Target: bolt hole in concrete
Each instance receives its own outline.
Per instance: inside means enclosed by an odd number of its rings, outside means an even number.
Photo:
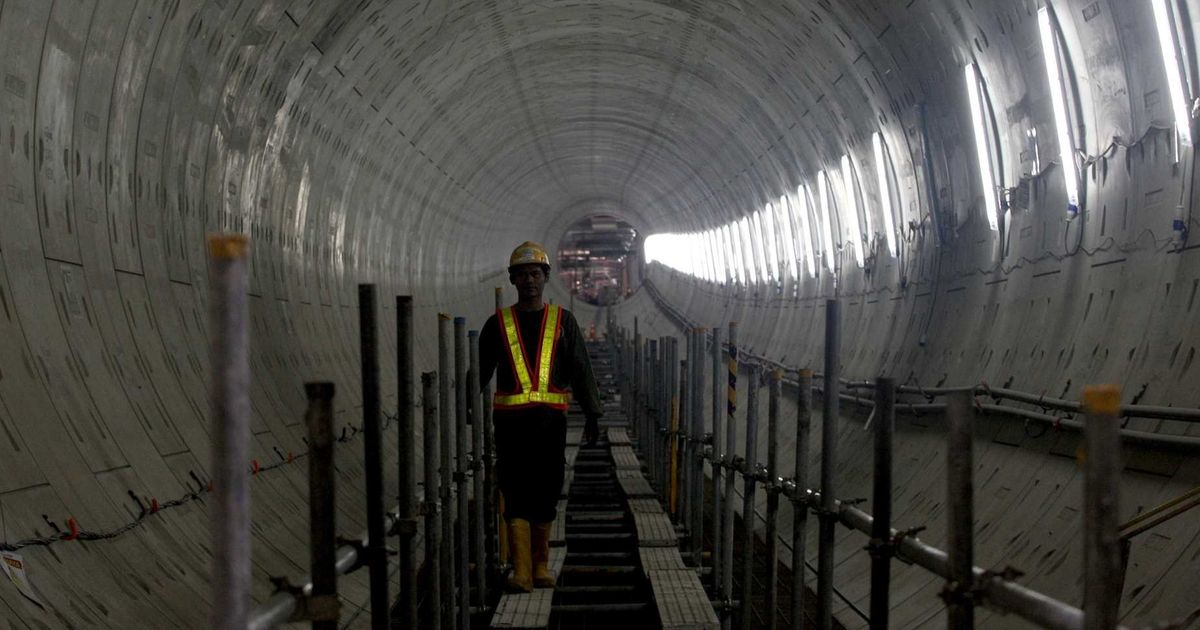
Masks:
[[[557,268],[560,280],[572,293],[575,298],[599,306],[614,304],[631,295],[640,284],[642,275],[641,262],[638,252],[640,235],[630,223],[611,215],[595,214],[581,219],[568,228],[559,242]]]

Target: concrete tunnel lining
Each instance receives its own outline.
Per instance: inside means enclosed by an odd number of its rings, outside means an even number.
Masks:
[[[845,300],[844,374],[862,379],[882,372],[923,383],[1012,382],[1014,388],[1072,397],[1085,382],[1115,382],[1146,403],[1199,407],[1192,364],[1199,333],[1192,311],[1200,278],[1193,249],[1168,242],[1177,203],[1190,211],[1195,195],[1191,150],[1178,165],[1165,127],[1172,119],[1150,10],[1137,2],[1073,6],[1057,15],[1076,74],[1084,151],[1091,159],[1082,221],[1065,223],[1033,2],[654,2],[389,2],[0,1],[0,174],[0,307],[0,542],[51,536],[71,518],[88,531],[109,531],[138,516],[138,503],[186,496],[207,478],[205,232],[244,231],[253,237],[254,455],[263,464],[302,451],[303,380],[333,379],[340,426],[358,422],[356,283],[376,282],[382,296],[415,295],[418,368],[435,366],[434,313],[451,311],[481,326],[512,246],[531,237],[553,248],[565,228],[597,206],[614,208],[646,233],[699,231],[735,220],[836,165],[843,152],[868,157],[872,132],[882,133],[892,155],[906,240],[897,259],[884,252],[865,269],[845,260],[838,273],[793,281],[780,288],[715,286],[651,264],[649,275],[665,301],[705,326],[739,320],[745,347],[792,365],[814,365],[820,356],[821,299],[837,294]],[[209,548],[203,501],[164,511],[113,540],[23,547],[45,609],[0,585],[0,612],[14,627],[203,625]],[[1022,567],[1032,587],[1078,604],[1077,473],[1069,434],[1031,437],[999,422],[980,438],[981,557]],[[1127,624],[1180,617],[1193,608],[1200,542],[1193,517],[1181,517],[1136,540],[1121,611]],[[1030,168],[1025,134],[1032,126],[1047,140],[1028,209],[1010,214],[1003,244],[983,220],[961,67],[977,61],[996,115],[1004,181],[1014,185]],[[307,564],[304,468],[284,465],[254,478],[254,599],[266,599],[271,575],[302,575]],[[1124,516],[1151,507],[1198,484],[1197,457],[1133,447],[1126,455]],[[897,496],[897,520],[938,522],[942,474],[936,421],[899,432],[911,475]],[[919,627],[940,612],[939,581],[905,568],[892,608],[902,627]],[[655,335],[679,332],[660,306],[641,290],[611,313],[618,322]],[[839,581],[853,600],[866,597],[860,540],[841,535]],[[382,298],[383,409],[395,407],[394,306]],[[341,489],[361,487],[361,454],[353,439],[338,450]],[[339,492],[339,525],[349,536],[366,528],[361,496]],[[1172,421],[1131,420],[1133,430],[1200,437],[1197,426]],[[865,494],[868,464],[848,456],[841,466],[849,492]],[[839,438],[846,454],[867,452],[856,418],[849,413]],[[365,575],[342,579],[342,598],[353,611],[366,602]],[[580,321],[602,323],[608,314],[577,303]],[[395,495],[395,451],[388,449],[387,495]],[[987,627],[1012,627],[1012,617],[988,616]],[[933,216],[945,224],[947,240],[935,243]],[[837,618],[853,628],[861,620],[841,609]],[[877,195],[872,178],[863,177],[863,196]]]

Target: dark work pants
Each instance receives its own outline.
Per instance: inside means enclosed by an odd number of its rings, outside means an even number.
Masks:
[[[505,519],[519,518],[535,523],[547,523],[555,520],[556,508],[564,478],[566,429],[566,413],[544,407],[509,411],[497,410],[494,415],[495,442],[497,451],[498,482],[505,499]]]

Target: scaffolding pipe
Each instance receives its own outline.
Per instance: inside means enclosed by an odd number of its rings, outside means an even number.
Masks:
[[[891,527],[895,383],[891,378],[879,377],[875,386],[874,436],[874,463],[872,508],[874,513],[869,551],[871,556],[870,599],[869,619],[872,630],[887,630],[889,617],[890,561],[892,556],[889,535]]]
[[[441,630],[454,630],[456,623],[454,612],[456,585],[456,574],[454,561],[455,511],[452,496],[454,461],[454,420],[451,414],[452,409],[450,388],[453,380],[451,316],[440,312],[438,318],[439,378],[438,400],[440,435],[440,501],[442,510],[440,523],[442,542],[439,562],[441,579],[439,586],[442,593]]]
[[[492,539],[496,562],[491,575],[499,575],[501,571],[500,567],[507,563],[509,550],[507,530],[504,519],[505,504],[503,494],[499,486],[495,481],[496,467],[493,416],[493,386],[490,378],[485,391],[485,438],[487,453],[487,463],[490,472],[488,480],[491,487],[488,496],[492,497],[494,509],[488,520],[493,525],[489,529],[489,535]],[[494,306],[497,313],[503,306],[503,287],[494,287]],[[497,315],[497,325],[501,320]]]
[[[249,238],[239,234],[211,235],[208,240],[210,267],[210,363],[211,369],[210,412],[212,432],[212,488],[213,506],[210,512],[210,529],[213,542],[211,628],[223,630],[240,630],[246,626],[250,607],[251,573],[251,513],[249,484],[250,400],[248,274]]]
[[[480,394],[479,349],[479,331],[470,330],[468,336],[470,366],[467,382],[467,394],[470,400],[472,439],[472,454],[471,467],[475,500],[474,507],[474,528],[473,532],[474,544],[475,578],[477,589],[474,604],[481,607],[488,603],[487,586],[487,562],[485,534],[487,496],[485,487],[486,467],[483,457],[484,442],[483,433],[483,406]]]
[[[265,602],[255,607],[250,615],[246,630],[265,630],[289,622],[301,607],[301,599],[313,593],[312,575],[304,575],[295,589],[278,590]],[[338,575],[345,575],[361,566],[359,552],[366,547],[367,532],[364,532],[352,542],[337,547],[335,555],[335,570]],[[385,524],[389,529],[398,523],[393,514],[387,514]]]
[[[376,300],[375,286],[371,284],[359,284],[359,315],[363,421],[366,506],[368,525],[368,540],[366,559],[369,575],[371,630],[387,630],[389,623],[388,562],[384,527],[382,441],[381,435]]]
[[[456,464],[454,475],[457,494],[457,511],[455,552],[457,589],[456,597],[458,626],[460,630],[470,630],[470,529],[469,480],[470,434],[467,427],[467,412],[468,390],[467,376],[469,369],[467,356],[466,321],[464,317],[455,317],[453,321],[454,351],[455,434],[457,443]]]
[[[753,365],[750,369],[750,377],[747,395],[747,412],[745,442],[745,459],[742,473],[743,489],[743,556],[741,590],[740,629],[750,630],[752,626],[753,557],[754,541],[756,485],[758,412],[758,390],[762,379],[761,366]]]
[[[427,372],[422,375],[423,445],[424,474],[425,554],[424,562],[427,576],[424,590],[427,595],[427,622],[425,627],[436,630],[441,627],[441,614],[442,608],[440,597],[442,584],[441,521],[440,463],[439,406],[439,381],[437,372]]]
[[[704,344],[706,335],[703,328],[697,328],[694,332],[693,348],[694,352],[693,364],[692,411],[691,425],[692,443],[691,478],[691,552],[696,561],[697,566],[702,566],[704,507],[704,469],[703,448],[704,426],[703,380],[704,374]]]
[[[711,433],[712,477],[712,562],[713,592],[718,592],[721,572],[722,511],[721,483],[722,471],[720,464],[724,457],[722,446],[722,419],[724,411],[721,407],[721,365],[722,351],[720,343],[720,328],[715,326],[712,330],[712,344],[711,348],[712,364],[712,429]]]
[[[1085,387],[1082,401],[1085,414],[1084,515],[1084,625],[1086,630],[1110,630],[1117,625],[1123,578],[1122,552],[1118,526],[1120,475],[1120,440],[1118,432],[1120,401],[1120,389],[1114,385]]]
[[[767,514],[764,535],[766,543],[767,573],[765,600],[767,611],[767,630],[776,630],[778,623],[777,603],[778,559],[778,546],[777,523],[779,502],[778,469],[778,433],[782,371],[773,368],[770,375],[767,433],[767,479],[765,487],[767,495]]]
[[[722,618],[722,630],[731,630],[732,618],[729,613],[732,606],[733,547],[734,539],[734,512],[735,476],[731,467],[736,453],[736,432],[735,417],[737,402],[738,352],[737,341],[737,322],[729,322],[728,327],[728,344],[727,381],[726,430],[725,451],[728,455],[722,465],[727,466],[724,494],[725,511],[723,515],[722,534],[722,548],[721,602],[725,613]]]
[[[968,630],[974,626],[974,614],[972,598],[973,581],[973,483],[972,479],[973,459],[972,455],[973,411],[970,406],[970,395],[964,391],[948,395],[946,416],[948,425],[947,458],[947,524],[950,578],[945,589],[948,615],[948,629],[953,630]]]
[[[793,630],[803,630],[806,626],[805,613],[806,587],[805,583],[806,563],[806,536],[808,509],[807,503],[802,501],[793,501],[792,560],[793,577],[792,588],[792,608]],[[793,479],[796,487],[800,492],[807,492],[810,443],[810,436],[812,401],[812,370],[804,369],[799,372],[799,389],[797,409],[795,458]]]
[[[676,466],[678,481],[677,493],[679,509],[676,516],[678,525],[684,531],[680,543],[682,555],[688,557],[690,550],[690,536],[687,531],[690,527],[691,499],[690,459],[691,451],[690,431],[692,408],[693,339],[691,330],[687,328],[684,332],[684,348],[680,362],[678,410],[674,443],[677,455]]]
[[[840,328],[839,303],[837,299],[829,299],[826,304],[825,347],[824,351],[825,367],[825,395],[823,399],[821,475],[822,503],[819,513],[818,550],[818,614],[817,625],[820,630],[832,630],[832,608],[834,563],[835,523],[834,503],[836,496],[834,474],[836,461],[837,425],[840,412],[838,395],[840,367]]]
[[[402,627],[417,628],[417,577],[418,567],[415,555],[415,540],[419,510],[416,503],[415,448],[416,425],[414,420],[413,389],[414,385],[413,348],[413,302],[411,296],[396,296],[397,375],[397,412],[399,519],[397,528],[399,532],[399,554],[400,588],[397,605],[397,621]]]
[[[305,415],[308,438],[308,458],[311,565],[311,594],[307,606],[313,630],[337,630],[340,603],[337,594],[336,547],[336,509],[335,494],[333,420],[332,402],[335,391],[334,385],[331,381],[305,384],[308,407]]]

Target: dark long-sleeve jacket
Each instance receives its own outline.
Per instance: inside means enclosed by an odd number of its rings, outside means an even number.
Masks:
[[[560,320],[561,333],[551,374],[551,384],[564,391],[569,387],[585,415],[596,417],[602,416],[602,406],[581,330],[572,313],[563,308]],[[507,357],[508,349],[497,317],[494,313],[486,322],[480,333],[480,382],[482,386],[489,382],[496,371],[497,391],[516,391],[518,387]],[[543,310],[528,312],[516,310],[517,321],[529,361],[528,368],[531,372],[536,369],[536,358],[540,353],[541,329]],[[549,408],[540,408],[546,411],[554,411]]]

